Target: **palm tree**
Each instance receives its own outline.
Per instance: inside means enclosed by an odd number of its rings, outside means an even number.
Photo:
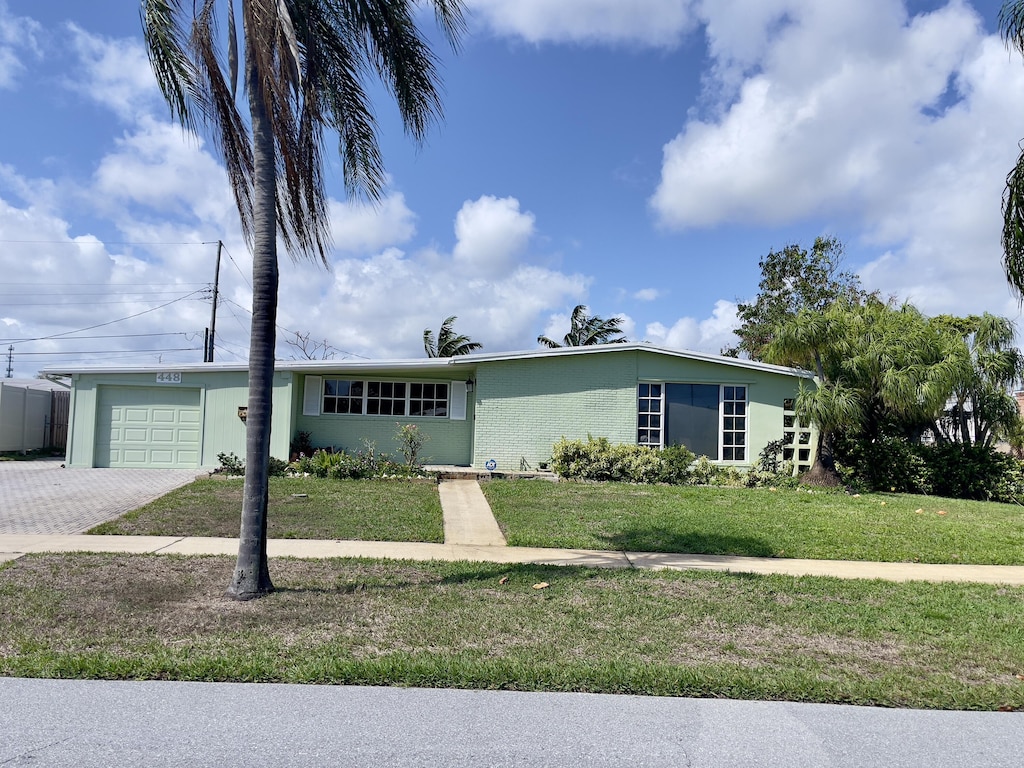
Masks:
[[[595,315],[587,315],[588,307],[584,305],[577,305],[573,310],[570,321],[570,330],[563,338],[561,344],[543,335],[537,336],[537,342],[541,345],[548,348],[556,348],[574,346],[587,346],[608,343],[624,343],[628,342],[621,329],[622,319],[617,317],[605,319]]]
[[[450,357],[466,355],[483,347],[481,343],[471,341],[468,336],[455,333],[453,326],[458,316],[450,316],[444,320],[440,328],[436,341],[433,333],[429,328],[424,330],[423,337],[424,349],[428,357]]]
[[[277,241],[279,234],[290,256],[327,259],[329,224],[322,164],[325,130],[337,131],[346,191],[379,200],[386,183],[372,106],[364,84],[366,74],[375,72],[394,95],[407,131],[418,142],[441,112],[434,57],[415,22],[416,2],[405,0],[142,0],[141,16],[150,62],[171,112],[187,129],[206,128],[223,158],[246,236],[253,252],[253,289],[245,477],[238,558],[227,595],[238,600],[258,597],[272,590],[266,555],[266,518],[278,281]],[[430,0],[440,27],[454,48],[463,27],[461,0]],[[236,93],[241,62],[249,121],[242,115]],[[218,12],[226,12],[226,37],[220,31]],[[241,57],[236,24],[236,5],[241,26]],[[226,39],[226,54],[217,46]]]
[[[1002,241],[1004,256],[1004,269],[1009,283],[1018,296],[1024,297],[1024,151],[1022,149],[1013,168],[1007,176],[1002,205],[1003,220]],[[998,20],[1001,33],[1007,45],[1015,47],[1024,55],[1024,0],[1006,0],[1000,10]]]

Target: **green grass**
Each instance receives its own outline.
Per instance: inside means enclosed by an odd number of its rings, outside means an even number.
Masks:
[[[900,494],[866,494],[859,496],[803,490],[646,486],[610,483],[553,483],[525,480],[481,483],[482,488],[510,545],[636,551],[654,551],[748,556],[910,562],[988,564],[1024,564],[1024,510],[1020,506]]]
[[[270,538],[287,538],[443,542],[443,519],[436,483],[408,481],[331,480],[312,478],[275,478],[269,479],[268,534]],[[238,537],[242,495],[242,479],[214,477],[195,481],[119,518],[91,529],[88,533],[101,534]]]
[[[235,562],[231,558],[76,553],[26,556],[0,568],[0,675],[43,677],[267,681],[605,692],[852,703],[884,706],[987,710],[1024,707],[1024,588],[958,584],[894,583],[695,572],[651,572],[461,563],[273,560],[270,569],[278,591],[260,600],[240,604],[221,597]]]

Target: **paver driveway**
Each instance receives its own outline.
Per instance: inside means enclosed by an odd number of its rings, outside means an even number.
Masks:
[[[197,470],[62,468],[62,459],[34,461],[0,461],[0,534],[76,534],[140,506],[193,480],[201,472]]]

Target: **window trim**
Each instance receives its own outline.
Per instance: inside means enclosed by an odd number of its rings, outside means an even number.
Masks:
[[[637,444],[660,449],[665,447],[664,442],[666,429],[665,416],[665,406],[666,388],[668,384],[713,384],[719,387],[718,422],[718,455],[714,460],[722,464],[741,465],[751,463],[749,438],[750,434],[750,382],[731,382],[727,384],[722,382],[692,380],[678,381],[641,379],[637,381],[636,396],[636,436]],[[730,448],[742,448],[745,457],[741,459],[725,459],[725,419],[726,387],[744,389],[744,397],[742,401],[734,399],[728,402],[744,402],[743,412],[744,425],[742,430],[730,429],[729,434],[742,434],[742,445],[733,444]],[[652,441],[640,442],[640,430],[653,431],[652,427],[640,427],[641,415],[660,415],[659,439],[657,445]],[[659,411],[640,411],[640,400],[654,401],[655,398],[641,396],[641,386],[660,386],[660,397],[657,398]],[[729,418],[735,418],[736,414],[730,414]]]
[[[321,376],[319,400],[321,417],[362,418],[388,418],[438,420],[452,418],[452,382],[447,380],[421,379],[416,380],[400,379],[374,379],[352,378],[341,376]],[[362,393],[360,400],[361,413],[343,413],[329,412],[324,408],[328,381],[347,382],[361,385]],[[439,397],[426,400],[422,398],[412,398],[412,384],[428,384],[445,386],[446,396],[444,400],[445,413],[441,415],[410,415],[411,400],[440,404],[442,401]],[[367,413],[368,403],[372,399],[377,401],[400,402],[404,403],[404,410],[402,414],[380,413]],[[404,386],[404,396],[401,400],[393,397],[370,396],[371,384],[390,384]]]

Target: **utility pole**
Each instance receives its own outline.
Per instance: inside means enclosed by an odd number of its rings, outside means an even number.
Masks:
[[[214,362],[214,353],[215,331],[217,308],[219,289],[219,275],[223,242],[218,239],[218,244],[212,300],[212,314],[208,337],[208,341],[206,345],[206,354],[204,362]]]
[[[8,347],[6,378],[13,378],[13,366],[12,362],[13,356],[13,348],[14,350],[13,344]]]

